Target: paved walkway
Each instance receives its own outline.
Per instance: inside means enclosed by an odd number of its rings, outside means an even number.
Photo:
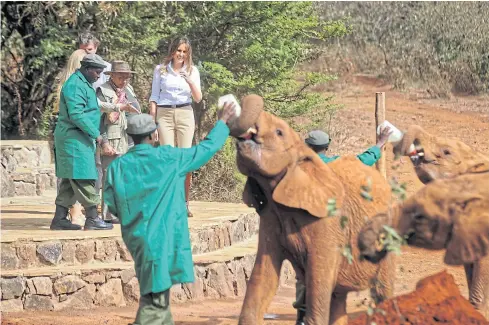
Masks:
[[[35,241],[43,241],[48,240],[96,238],[119,237],[121,233],[119,225],[115,225],[114,229],[107,231],[51,231],[49,227],[55,208],[54,203],[56,191],[46,191],[43,196],[33,197],[24,197],[2,198],[1,205],[1,243],[12,242],[21,239],[27,239]],[[249,208],[243,204],[222,203],[210,202],[190,202],[190,207],[194,215],[189,221],[189,228],[194,229],[220,223],[227,220],[236,220],[240,215],[254,212],[254,209]]]

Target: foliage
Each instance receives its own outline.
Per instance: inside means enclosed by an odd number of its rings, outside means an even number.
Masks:
[[[332,20],[346,17],[347,24],[352,30],[348,37],[338,41],[335,46],[330,46],[330,58],[340,64],[346,62],[355,66],[358,72],[365,72],[378,74],[393,82],[398,89],[413,85],[425,86],[431,96],[446,95],[453,91],[475,93],[489,90],[489,25],[487,21],[489,14],[489,3],[484,2],[322,2],[317,5],[323,18]]]
[[[194,61],[200,72],[204,100],[195,106],[197,143],[209,130],[215,121],[217,97],[230,92],[239,97],[253,92],[264,97],[267,110],[282,117],[293,124],[294,118],[300,116],[315,126],[336,108],[329,99],[308,90],[312,87],[335,78],[321,73],[300,73],[297,66],[318,57],[323,49],[317,44],[329,38],[339,37],[349,32],[342,20],[327,21],[321,20],[311,2],[216,2],[2,2],[2,139],[44,137],[52,132],[53,122],[52,111],[58,75],[72,51],[76,49],[76,37],[81,31],[88,30],[95,32],[101,41],[98,52],[106,60],[125,59],[137,73],[132,81],[144,110],[147,109],[154,67],[166,56],[169,41],[177,35],[187,35],[192,42]],[[227,184],[233,188],[239,187],[240,181],[231,158],[235,150],[230,139],[225,151],[214,158],[230,164],[226,177],[232,177],[234,184]],[[217,186],[216,179],[199,182],[205,173],[200,172],[195,175],[196,192],[200,193],[210,186]],[[210,166],[223,164],[214,160]]]

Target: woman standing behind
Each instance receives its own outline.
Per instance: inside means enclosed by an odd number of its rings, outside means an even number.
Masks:
[[[63,85],[74,72],[81,67],[81,60],[87,55],[86,51],[82,49],[78,49],[71,54],[67,62],[65,69],[62,71],[57,89],[57,93],[56,100],[54,104],[53,112],[56,116],[56,121],[59,110],[61,91]],[[83,225],[85,221],[82,212],[82,207],[80,203],[76,202],[72,207],[69,212],[73,223]],[[61,179],[57,179],[57,191],[59,184]],[[54,123],[56,126],[56,122]]]
[[[195,129],[195,120],[192,105],[192,100],[198,103],[202,98],[202,94],[200,84],[200,75],[198,69],[193,65],[191,44],[186,37],[176,38],[170,45],[168,53],[162,64],[156,66],[154,73],[152,85],[152,91],[150,99],[150,114],[155,118],[158,123],[158,132],[161,145],[168,145],[175,146],[175,131],[177,136],[176,141],[177,147],[184,148],[191,148]],[[193,217],[188,206],[191,175],[192,174],[188,173],[185,182],[185,197],[187,205],[188,216]]]

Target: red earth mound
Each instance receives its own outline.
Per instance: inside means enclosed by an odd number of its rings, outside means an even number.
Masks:
[[[489,323],[461,294],[454,280],[453,276],[444,271],[422,279],[418,282],[415,291],[410,293],[393,298],[380,303],[372,316],[365,314],[348,323],[350,325],[432,325],[442,324],[461,325],[489,325]]]

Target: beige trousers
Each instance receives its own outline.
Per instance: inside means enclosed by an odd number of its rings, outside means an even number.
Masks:
[[[159,141],[161,145],[168,145],[175,146],[175,131],[177,136],[177,147],[182,148],[190,148],[192,145],[195,128],[195,120],[193,110],[191,107],[175,108],[162,108],[158,107],[156,117],[158,124]]]

